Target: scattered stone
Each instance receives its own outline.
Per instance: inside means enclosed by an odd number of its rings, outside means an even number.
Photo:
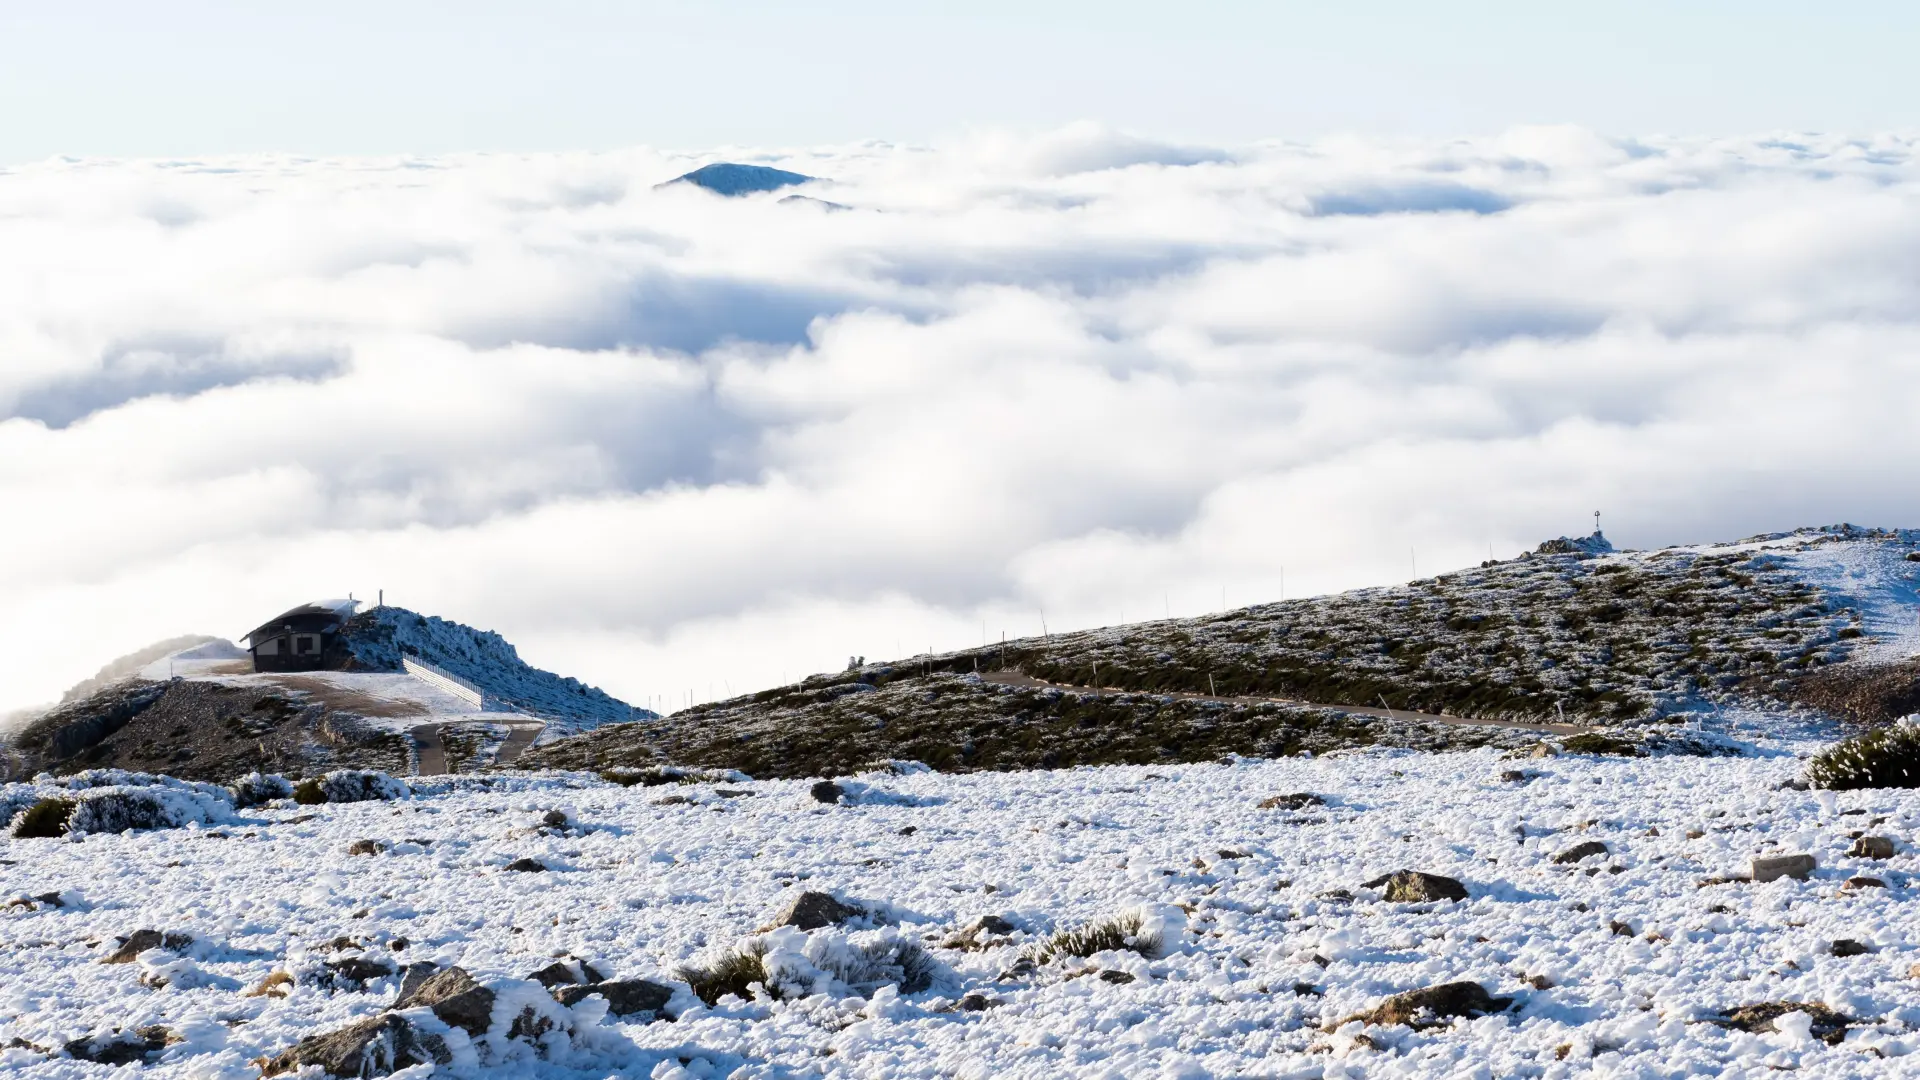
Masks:
[[[1354,895],[1350,890],[1337,888],[1319,893],[1315,898],[1324,901],[1345,903],[1353,901]]]
[[[432,961],[420,961],[406,966],[403,970],[402,979],[396,1001],[407,1000],[430,978],[440,970],[440,965]]]
[[[822,780],[813,784],[810,789],[811,796],[815,801],[826,804],[838,804],[845,793],[841,786],[830,780]]]
[[[563,810],[548,810],[542,817],[542,825],[548,828],[564,830],[570,827],[571,821],[568,815]]]
[[[507,864],[503,869],[512,872],[544,873],[548,871],[548,867],[536,860],[527,857],[523,857]]]
[[[568,958],[560,960],[527,976],[531,980],[551,989],[566,985],[587,985],[605,982],[610,977],[586,962]]]
[[[1522,770],[1505,770],[1500,775],[1499,779],[1504,783],[1525,783],[1532,778],[1530,773]]]
[[[793,926],[805,931],[842,923],[861,914],[861,908],[843,903],[825,892],[805,891],[795,898],[775,921],[773,926]]]
[[[1312,793],[1300,792],[1288,794],[1272,796],[1263,800],[1257,804],[1257,809],[1280,809],[1296,811],[1312,806],[1325,805],[1324,798]]]
[[[1879,860],[1891,859],[1896,853],[1896,844],[1892,838],[1881,836],[1859,836],[1854,842],[1849,851],[1849,856]]]
[[[79,1039],[66,1043],[63,1048],[68,1055],[76,1059],[112,1066],[146,1062],[149,1056],[182,1039],[178,1034],[161,1025],[149,1025],[129,1031],[116,1029],[110,1034]]]
[[[142,953],[152,949],[160,949],[177,952],[190,948],[195,939],[191,934],[180,932],[162,932],[149,929],[142,929],[123,939],[119,948],[100,962],[104,964],[123,964],[133,962]]]
[[[1102,981],[1110,984],[1121,985],[1128,984],[1136,981],[1136,977],[1128,972],[1108,969],[1100,971],[1097,977]]]
[[[557,1002],[570,1007],[592,995],[599,994],[609,1002],[609,1011],[618,1016],[627,1016],[643,1013],[652,1013],[664,1018],[671,1019],[664,1011],[674,992],[671,987],[644,980],[600,981],[591,985],[573,985],[554,988],[551,992]]]
[[[1356,1014],[1331,1026],[1329,1031],[1351,1020],[1358,1020],[1365,1024],[1387,1026],[1401,1024],[1418,1029],[1442,1025],[1453,1017],[1475,1017],[1504,1011],[1512,1004],[1513,998],[1493,998],[1478,982],[1458,981],[1392,996],[1375,1009]]]
[[[411,991],[398,998],[392,1008],[396,1011],[427,1006],[441,1020],[451,1026],[459,1027],[473,1036],[484,1034],[490,1025],[495,993],[479,984],[462,968],[455,966],[433,973]]]
[[[917,826],[909,825],[898,830],[896,835],[905,836],[911,836],[917,832]]]
[[[1830,946],[1830,954],[1836,957],[1847,957],[1867,954],[1873,951],[1869,945],[1854,939],[1835,939]]]
[[[1612,934],[1616,936],[1633,937],[1636,933],[1635,928],[1628,922],[1613,919],[1609,924],[1609,928]]]
[[[963,932],[970,936],[983,933],[991,935],[1008,935],[1017,931],[1017,927],[1006,919],[997,915],[988,914],[977,917]]]
[[[1303,982],[1295,982],[1290,989],[1295,996],[1322,996],[1322,991],[1311,983]]]
[[[324,967],[330,974],[330,979],[336,988],[363,989],[366,983],[393,975],[397,969],[390,961],[368,959],[355,956],[324,963]]]
[[[368,855],[377,855],[386,850],[386,845],[379,841],[371,839],[362,839],[352,842],[347,851],[350,856]]]
[[[413,1065],[444,1065],[452,1062],[452,1056],[441,1037],[420,1031],[404,1018],[390,1013],[358,1022],[330,1032],[301,1039],[294,1047],[270,1059],[259,1061],[264,1076],[299,1071],[308,1066],[319,1066],[326,1074],[336,1077],[366,1077],[383,1076]]]
[[[1023,956],[1016,959],[1013,964],[1003,971],[996,977],[996,981],[1015,981],[1031,977],[1037,970],[1037,966],[1031,958]]]
[[[1754,856],[1751,861],[1750,879],[1756,883],[1769,882],[1784,877],[1792,877],[1798,880],[1805,880],[1816,867],[1814,855],[1802,853],[1782,856]]]
[[[1728,1012],[1723,1020],[1709,1021],[1725,1027],[1753,1033],[1777,1032],[1774,1020],[1791,1012],[1803,1012],[1811,1018],[1811,1034],[1830,1045],[1836,1045],[1844,1038],[1849,1018],[1820,1003],[1807,1003],[1782,1001],[1748,1005]]]
[[[1545,742],[1541,742],[1534,747],[1528,756],[1533,759],[1544,759],[1558,756],[1559,752],[1555,747]]]
[[[65,904],[59,892],[50,892],[31,896],[22,896],[9,901],[6,906],[10,909],[19,908],[30,911],[37,910],[41,907],[64,908]]]
[[[1585,841],[1552,857],[1553,864],[1573,864],[1592,856],[1609,854],[1609,849],[1605,843],[1598,841]]]
[[[959,1011],[976,1012],[984,1011],[999,1003],[980,992],[971,992],[961,998],[956,1007]]]
[[[1447,900],[1463,901],[1468,899],[1468,892],[1462,883],[1452,878],[1409,870],[1402,870],[1364,883],[1363,888],[1385,888],[1385,898],[1388,902],[1407,903]]]
[[[1855,890],[1867,888],[1886,888],[1886,882],[1880,878],[1869,876],[1855,876],[1849,878],[1843,885],[1843,889]]]
[[[1543,975],[1534,975],[1526,979],[1527,984],[1536,990],[1543,991],[1551,989],[1557,985],[1550,977]]]

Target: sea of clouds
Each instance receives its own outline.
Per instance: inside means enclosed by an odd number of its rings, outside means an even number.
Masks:
[[[236,635],[294,602],[352,591],[503,632],[531,660],[655,708],[744,691],[845,665],[1041,631],[1161,617],[1429,575],[1590,528],[1596,508],[1615,543],[1650,547],[1831,522],[1920,525],[1920,175],[1911,138],[1815,136],[1628,140],[1557,128],[1454,141],[1334,140],[1227,147],[1173,146],[1084,125],[1033,136],[977,134],[930,146],[383,159],[56,160],[0,170],[0,709],[48,700],[113,656],[181,632]],[[712,159],[761,162],[832,179],[807,193],[845,207],[654,185]]]

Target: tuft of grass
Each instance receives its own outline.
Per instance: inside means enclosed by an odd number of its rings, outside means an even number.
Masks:
[[[1029,955],[1035,964],[1046,965],[1064,957],[1085,958],[1105,951],[1130,950],[1150,958],[1159,953],[1162,943],[1158,935],[1141,933],[1146,920],[1140,911],[1131,911],[1100,919],[1082,926],[1058,932],[1034,948]]]
[[[728,995],[751,1001],[754,985],[767,986],[768,980],[763,961],[767,947],[757,941],[748,943],[727,952],[705,965],[687,965],[676,969],[676,976],[687,983],[697,997],[710,1007]]]
[[[295,802],[301,805],[317,805],[327,803],[327,796],[319,778],[310,778],[300,782],[295,786],[293,796]]]
[[[1920,727],[1902,723],[1875,728],[1835,743],[1816,754],[1807,766],[1807,780],[1811,787],[1839,790],[1866,788],[1920,788]]]
[[[1562,749],[1568,753],[1638,757],[1643,755],[1641,748],[1634,743],[1627,740],[1594,732],[1587,732],[1568,737],[1562,743]]]
[[[67,833],[72,815],[77,805],[74,800],[61,798],[47,798],[38,801],[22,813],[14,827],[13,835],[17,838],[55,838],[63,836]]]

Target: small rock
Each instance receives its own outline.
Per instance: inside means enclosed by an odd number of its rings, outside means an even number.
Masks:
[[[1500,780],[1505,783],[1525,783],[1531,778],[1527,772],[1520,770],[1505,770],[1500,775]]]
[[[193,935],[182,932],[162,932],[142,928],[123,940],[120,948],[102,960],[102,964],[118,964],[131,963],[142,953],[155,948],[176,952],[189,948],[194,942]]]
[[[1257,809],[1281,809],[1297,811],[1309,806],[1325,805],[1324,799],[1316,794],[1305,792],[1272,796],[1263,800],[1257,804]]]
[[[1136,981],[1136,977],[1128,972],[1116,970],[1101,970],[1097,977],[1104,982],[1119,985],[1128,984]]]
[[[409,993],[398,998],[393,1007],[394,1011],[423,1007],[429,1007],[439,1019],[451,1026],[460,1027],[473,1037],[484,1034],[490,1026],[495,993],[479,984],[462,968],[455,966],[434,973],[420,983]]]
[[[1449,877],[1408,870],[1403,870],[1363,883],[1363,888],[1385,888],[1385,898],[1388,902],[1407,903],[1447,900],[1463,901],[1468,899],[1468,892],[1462,883]]]
[[[383,852],[387,846],[383,843],[372,839],[359,839],[349,845],[348,852],[349,856],[372,855],[377,855]]]
[[[556,810],[548,810],[542,817],[542,824],[546,827],[554,829],[567,829],[570,825],[570,818],[564,811]]]
[[[59,892],[49,892],[30,896],[24,896],[13,899],[6,905],[9,909],[16,908],[22,908],[29,911],[36,910],[40,907],[63,908],[65,904]]]
[[[1534,747],[1528,756],[1534,759],[1544,759],[1558,756],[1559,751],[1548,743],[1540,742]]]
[[[1474,1017],[1503,1011],[1512,1004],[1512,998],[1493,998],[1478,982],[1460,981],[1399,994],[1389,998],[1375,1009],[1353,1015],[1347,1019],[1373,1025],[1403,1024],[1417,1029],[1440,1026],[1453,1017]]]
[[[1754,856],[1751,861],[1750,879],[1756,883],[1770,882],[1785,876],[1804,881],[1816,867],[1814,855],[1802,853],[1789,855],[1768,857]]]
[[[1854,939],[1836,939],[1830,945],[1830,954],[1837,957],[1846,957],[1866,954],[1873,951],[1869,945]]]
[[[1896,846],[1892,838],[1881,836],[1861,836],[1855,840],[1849,852],[1849,856],[1879,860],[1891,859],[1895,854]]]
[[[861,914],[861,909],[841,902],[829,894],[816,891],[806,891],[795,898],[775,921],[774,926],[793,926],[805,931],[842,923]]]
[[[1296,982],[1291,987],[1292,993],[1296,996],[1322,996],[1322,991],[1312,984],[1305,982]]]
[[[578,960],[562,959],[527,976],[527,978],[549,988],[575,984],[584,985],[597,984],[607,980],[608,976],[589,964]]]
[[[913,836],[917,831],[917,826],[909,825],[903,827],[897,831],[897,835],[904,836]]]
[[[274,971],[246,993],[246,997],[285,997],[291,995],[295,982],[294,977],[287,971]]]
[[[1245,859],[1251,857],[1251,853],[1245,850],[1226,848],[1217,850],[1217,857],[1223,860],[1234,860]]]
[[[575,985],[559,987],[552,990],[553,997],[563,1005],[571,1006],[594,994],[602,995],[609,1002],[609,1011],[618,1016],[628,1016],[640,1013],[652,1013],[664,1016],[663,1011],[673,995],[673,988],[645,980],[602,981],[591,985]]]
[[[1618,936],[1630,937],[1635,936],[1636,931],[1630,923],[1618,920],[1614,920],[1609,922],[1609,929],[1613,935]]]
[[[1854,890],[1869,888],[1887,888],[1886,883],[1881,879],[1869,876],[1855,876],[1849,878],[1843,885],[1843,889]]]
[[[1802,1002],[1780,1001],[1744,1006],[1726,1013],[1726,1019],[1714,1022],[1724,1027],[1755,1033],[1773,1032],[1779,1030],[1773,1021],[1791,1012],[1805,1013],[1810,1017],[1809,1034],[1831,1045],[1839,1043],[1844,1037],[1850,1019],[1819,1002]]]
[[[324,967],[330,972],[335,985],[355,989],[363,988],[366,983],[395,974],[396,969],[391,962],[370,960],[357,956],[324,963]]]
[[[1554,988],[1556,984],[1550,977],[1543,975],[1535,975],[1526,979],[1527,984],[1536,990],[1543,991]]]
[[[148,1056],[182,1040],[180,1035],[161,1025],[150,1025],[130,1031],[117,1029],[109,1035],[78,1039],[66,1043],[63,1048],[68,1055],[76,1059],[112,1066],[118,1066],[146,1061]]]
[[[996,977],[997,981],[1014,981],[1030,977],[1036,972],[1037,967],[1031,958],[1023,956],[1016,959],[1013,964],[1003,971]]]
[[[441,1037],[420,1031],[402,1017],[388,1014],[361,1021],[330,1032],[301,1039],[294,1047],[260,1064],[264,1076],[298,1071],[308,1066],[319,1066],[325,1073],[337,1077],[369,1077],[386,1075],[413,1065],[444,1065],[452,1062],[452,1056]]]
[[[523,857],[507,864],[503,870],[514,872],[543,873],[549,869],[542,863],[531,858]]]
[[[432,961],[419,961],[405,967],[396,1001],[407,1000],[430,978],[440,970],[440,965]]]
[[[1573,864],[1591,856],[1608,854],[1609,850],[1605,843],[1598,841],[1586,841],[1553,856],[1552,862],[1556,864]]]
[[[838,804],[845,793],[841,786],[830,780],[822,780],[813,784],[810,789],[810,795],[815,801],[826,804]]]
[[[998,915],[987,914],[976,918],[962,933],[970,937],[982,934],[993,935],[1007,935],[1016,932],[1017,928],[1013,923]]]
[[[978,992],[972,992],[963,996],[957,1004],[958,1011],[977,1012],[984,1011],[998,1003],[986,995]]]

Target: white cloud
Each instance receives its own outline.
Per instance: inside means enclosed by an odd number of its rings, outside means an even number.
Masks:
[[[1076,127],[1033,137],[979,134],[939,148],[865,146],[677,157],[650,152],[379,161],[49,162],[0,173],[0,588],[0,709],[48,698],[110,657],[176,632],[237,633],[290,602],[353,590],[503,631],[533,660],[646,704],[751,688],[844,663],[1037,631],[1215,609],[1290,595],[1430,574],[1582,528],[1599,507],[1616,541],[1647,546],[1839,520],[1911,524],[1920,481],[1919,203],[1910,141],[1814,137],[1622,142],[1559,128],[1448,142],[1334,140],[1205,150]],[[833,177],[824,195],[854,212],[652,185],[722,155]]]

